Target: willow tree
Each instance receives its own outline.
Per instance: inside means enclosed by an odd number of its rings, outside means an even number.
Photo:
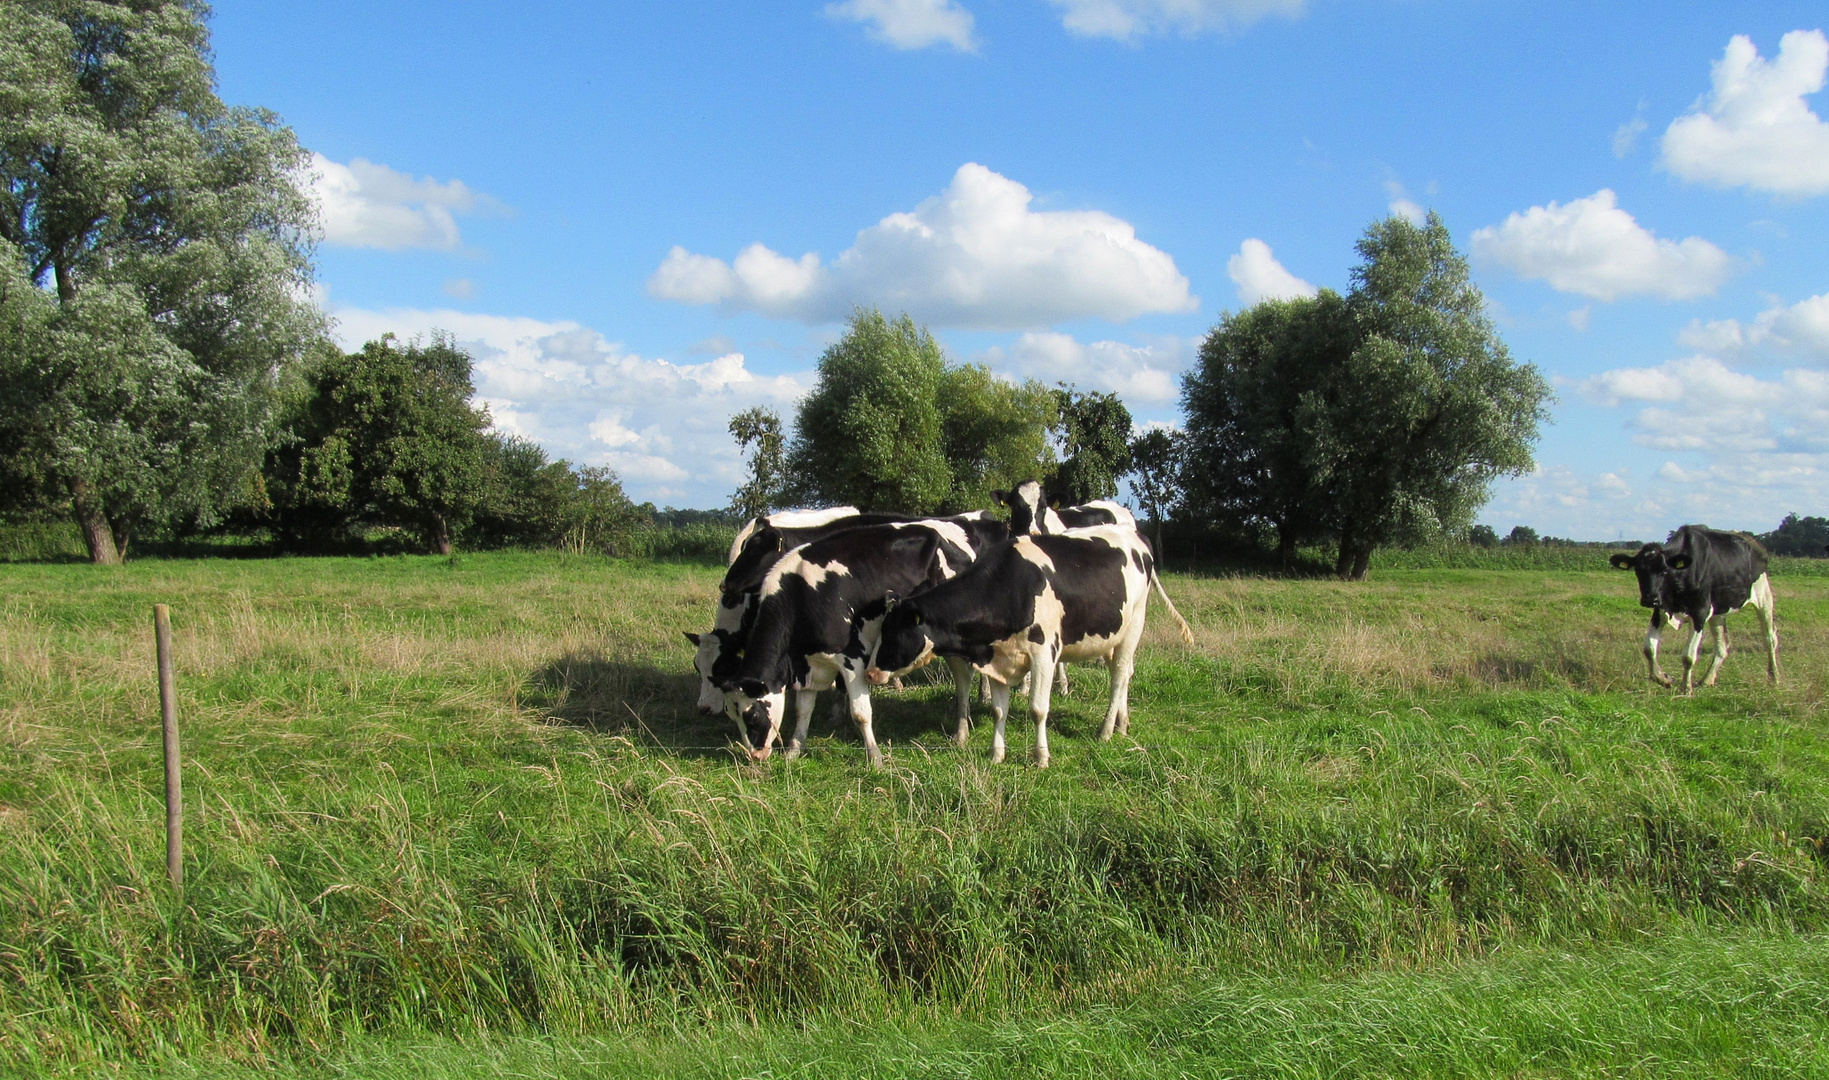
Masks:
[[[225,106],[216,96],[204,5],[200,0],[0,0],[0,260],[0,303],[10,344],[0,355],[0,444],[12,458],[5,471],[32,476],[44,490],[67,496],[95,563],[118,562],[134,530],[148,523],[183,521],[206,525],[259,490],[252,482],[268,440],[280,377],[322,333],[322,318],[307,298],[315,211],[302,187],[306,157],[289,129],[266,111]]]

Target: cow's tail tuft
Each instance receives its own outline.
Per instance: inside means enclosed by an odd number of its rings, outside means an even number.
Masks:
[[[1182,640],[1187,644],[1194,644],[1194,637],[1190,626],[1177,609],[1165,591],[1155,567],[1151,565],[1150,572],[1150,580],[1157,594],[1178,623]]]

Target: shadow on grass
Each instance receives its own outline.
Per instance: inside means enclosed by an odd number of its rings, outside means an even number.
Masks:
[[[733,723],[722,716],[703,717],[697,710],[698,677],[689,666],[665,670],[649,662],[611,658],[591,653],[567,653],[530,674],[524,685],[522,699],[555,722],[607,734],[618,734],[683,756],[710,757],[727,756],[737,734]]]

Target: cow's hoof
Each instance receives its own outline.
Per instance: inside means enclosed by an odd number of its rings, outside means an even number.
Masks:
[[[1035,762],[1037,769],[1045,769],[1049,767],[1050,759],[1046,753],[1036,754]]]
[[[1661,674],[1653,678],[1654,683],[1664,688],[1670,688],[1674,686],[1674,681],[1667,676]]]
[[[1004,750],[1000,748],[993,750],[991,757],[991,763],[994,765],[1001,764],[1005,759],[1006,754]]]
[[[1100,742],[1106,742],[1110,741],[1114,733],[1113,727],[1109,726],[1102,728],[1098,738]]]
[[[803,753],[804,747],[799,744],[790,744],[784,751],[783,758],[790,761],[795,760]]]

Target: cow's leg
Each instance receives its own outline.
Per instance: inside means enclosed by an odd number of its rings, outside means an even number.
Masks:
[[[1778,642],[1776,631],[1772,591],[1767,577],[1763,575],[1754,584],[1749,606],[1753,608],[1760,622],[1768,658],[1768,677],[1773,684],[1779,683],[1779,670],[1777,658]]]
[[[1053,692],[1057,692],[1065,696],[1071,696],[1071,691],[1068,680],[1068,665],[1064,661],[1056,663],[1053,680]]]
[[[873,768],[881,768],[884,764],[883,756],[874,738],[873,719],[868,680],[859,672],[848,666],[841,668],[842,688],[849,705],[852,718],[857,724],[864,741],[869,761]]]
[[[1709,619],[1690,619],[1690,635],[1683,652],[1683,668],[1682,691],[1683,696],[1693,696],[1694,688],[1694,670],[1699,658],[1700,651]]]
[[[1101,740],[1108,740],[1114,732],[1127,735],[1129,726],[1128,703],[1128,690],[1134,669],[1134,658],[1140,634],[1134,634],[1119,643],[1110,660],[1111,686],[1111,698],[1105,723],[1101,732]]]
[[[785,750],[785,758],[792,761],[803,752],[808,734],[810,719],[816,708],[817,691],[809,689],[796,690],[794,695],[796,719],[793,734]]]
[[[1050,762],[1050,755],[1047,733],[1047,723],[1054,675],[1057,669],[1052,650],[1048,645],[1040,645],[1031,649],[1031,679],[1030,708],[1036,727],[1035,763],[1040,768],[1047,768]]]
[[[1702,681],[1702,686],[1714,686],[1721,666],[1730,651],[1725,626],[1725,617],[1718,615],[1710,619],[1708,625],[1714,629],[1714,648],[1712,658]]]
[[[966,744],[969,734],[971,691],[974,673],[969,663],[961,657],[950,656],[946,658],[955,685],[954,706],[954,718],[956,722],[955,743],[962,747]]]
[[[1672,680],[1662,672],[1658,662],[1658,653],[1661,633],[1665,620],[1664,611],[1654,607],[1643,650],[1648,666],[1650,679],[1659,686],[1668,687],[1672,686]]]
[[[997,764],[1004,760],[1006,752],[1005,727],[1011,699],[1011,688],[1008,683],[992,680],[987,680],[989,687],[994,720],[992,763]]]

